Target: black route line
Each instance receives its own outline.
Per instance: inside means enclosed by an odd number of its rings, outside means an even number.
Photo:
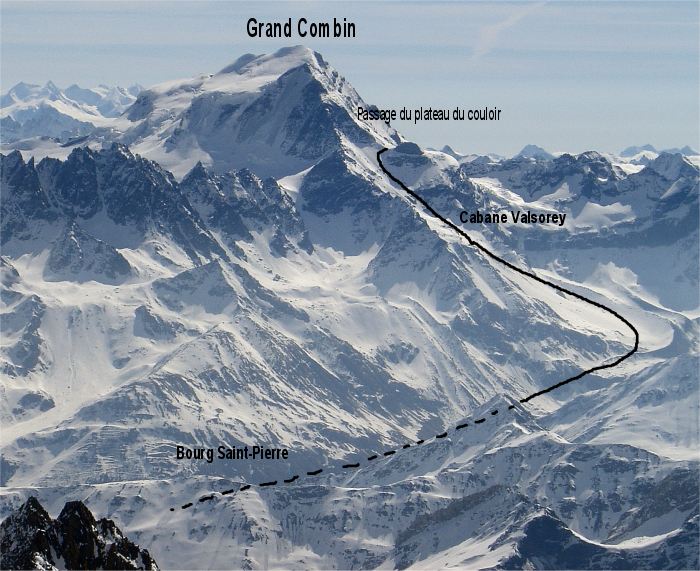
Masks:
[[[421,197],[410,189],[401,181],[389,172],[381,161],[381,155],[389,149],[384,148],[377,152],[377,160],[380,167],[386,175],[410,196],[423,206],[429,213],[466,239],[469,244],[497,262],[518,273],[565,294],[611,314],[627,326],[634,333],[634,345],[632,349],[612,362],[592,367],[541,390],[519,399],[518,403],[525,403],[594,372],[615,367],[638,351],[639,345],[639,334],[636,328],[625,318],[613,309],[584,296],[538,276],[532,272],[518,267],[497,255],[473,239],[465,232],[435,210]],[[387,458],[396,454],[398,450],[403,450],[411,448],[411,443],[406,443],[399,448],[383,452],[382,456]],[[347,470],[360,468],[361,462],[341,464],[340,469]],[[200,503],[212,500],[217,496],[215,492],[198,498]],[[436,441],[447,437],[449,430],[433,435],[432,440]],[[308,478],[319,475],[323,472],[323,468],[305,472]],[[277,486],[277,480],[257,484],[259,488]],[[464,422],[454,427],[454,431],[462,430],[469,427],[469,422]],[[282,481],[289,484],[299,480],[300,475],[295,475]],[[242,484],[238,490],[240,492],[251,489],[252,484]],[[486,422],[487,416],[472,421],[476,426]],[[236,489],[227,489],[219,494],[223,496],[236,493]],[[379,459],[380,455],[375,453],[366,458],[368,462]],[[192,507],[194,503],[190,502],[180,506],[184,510]],[[416,446],[425,443],[425,438],[415,441]],[[491,417],[496,415],[500,412],[496,409],[490,412]],[[517,407],[512,403],[507,410],[512,410]],[[176,511],[171,506],[170,511]]]
[[[565,294],[603,310],[615,317],[627,326],[634,334],[634,347],[611,363],[594,366],[566,379],[519,400],[519,402],[524,403],[583,377],[593,372],[615,367],[638,351],[639,343],[639,334],[636,328],[625,318],[613,309],[541,277],[530,271],[525,270],[511,263],[494,253],[472,238],[460,228],[449,220],[441,215],[426,201],[388,171],[381,160],[381,155],[389,149],[384,148],[377,152],[377,160],[380,167],[386,175],[426,209],[432,215],[466,239],[468,243],[478,249],[489,257],[514,271]]]
[[[266,482],[260,483],[257,485],[260,487],[264,487],[273,486],[277,485],[277,480],[275,480],[273,481]]]

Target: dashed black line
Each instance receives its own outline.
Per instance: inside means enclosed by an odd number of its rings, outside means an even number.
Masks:
[[[273,486],[277,485],[277,480],[272,481],[264,482],[258,484],[259,487],[266,487]]]
[[[356,469],[362,467],[359,461],[354,463],[346,463],[341,466],[342,469]],[[436,434],[433,438],[435,441],[446,438],[449,434],[449,430]],[[263,488],[277,485],[277,480],[274,481],[258,483],[257,486]],[[320,468],[315,470],[306,472],[307,476],[316,476],[322,473],[324,469]],[[300,475],[295,475],[287,479],[283,479],[284,483],[292,483],[300,479]],[[211,500],[215,498],[215,493],[202,497],[197,501],[201,502]],[[385,457],[390,457],[396,454],[398,450],[389,450],[381,454]],[[252,488],[252,484],[244,484],[237,490],[240,492],[248,490]],[[467,427],[469,423],[465,422],[455,426],[454,431],[460,430]],[[228,489],[220,492],[221,496],[229,495],[235,492],[235,489]],[[376,460],[380,457],[377,453],[366,458],[368,462]],[[474,421],[475,424],[481,424],[487,419],[482,418]],[[424,444],[427,440],[421,439],[416,441],[416,445]],[[192,506],[192,502],[182,506],[182,509],[186,509]],[[404,444],[401,449],[406,449],[411,448],[411,444]],[[491,412],[491,416],[497,414],[497,410]],[[508,409],[514,409],[516,405],[511,405]],[[174,512],[174,507],[169,509]]]
[[[614,310],[604,305],[542,278],[531,272],[518,267],[503,259],[472,239],[468,234],[437,212],[423,199],[387,170],[381,160],[381,154],[388,150],[384,148],[377,153],[378,164],[388,177],[422,205],[428,212],[451,228],[467,240],[467,242],[492,259],[521,274],[531,278],[560,292],[592,305],[613,315],[625,324],[634,334],[634,347],[629,351],[611,363],[595,366],[544,389],[519,399],[519,403],[525,403],[593,372],[614,367],[637,352],[639,345],[639,334],[636,328],[626,319]],[[354,469],[360,467],[360,462],[342,464],[342,469]],[[261,488],[266,487],[277,486],[277,480],[256,484]],[[321,468],[306,472],[307,476],[316,476],[322,473],[324,469]],[[214,493],[200,497],[199,502],[209,501],[215,498]],[[468,421],[456,425],[455,430],[461,430],[469,426]],[[447,437],[449,430],[435,435],[435,439],[443,439]],[[395,455],[397,450],[389,450],[382,453],[385,458]],[[283,481],[286,483],[292,483],[299,479],[298,474]],[[251,484],[244,484],[239,487],[239,492],[251,489]],[[220,492],[222,496],[234,493],[236,489],[230,489]],[[487,419],[482,417],[473,421],[477,425],[484,423]],[[379,458],[379,454],[374,454],[366,458],[368,462]],[[181,506],[183,510],[193,506],[192,501]],[[506,410],[512,411],[516,408],[516,404],[510,404]],[[419,439],[414,444],[419,445],[426,443],[425,439]],[[490,412],[492,417],[500,412],[496,409]],[[411,444],[403,444],[402,449],[409,449]],[[171,506],[170,511],[176,511]]]

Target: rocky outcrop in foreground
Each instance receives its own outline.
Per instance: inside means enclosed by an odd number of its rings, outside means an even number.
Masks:
[[[132,569],[157,570],[158,566],[149,553],[126,538],[112,520],[104,518],[96,520],[88,508],[80,501],[67,502],[58,517],[53,521],[35,497],[31,496],[25,503],[0,524],[0,569]]]

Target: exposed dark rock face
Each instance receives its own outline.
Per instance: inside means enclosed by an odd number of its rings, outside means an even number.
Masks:
[[[524,528],[523,536],[517,545],[516,554],[499,563],[497,569],[698,569],[698,515],[688,519],[681,529],[652,545],[633,549],[618,548],[614,546],[606,546],[590,542],[574,533],[551,512],[547,512],[532,519]]]
[[[158,566],[149,553],[126,538],[112,520],[104,518],[96,520],[88,508],[80,501],[67,502],[59,516],[53,521],[35,497],[31,496],[25,503],[0,524],[0,569],[104,569],[108,570],[127,569],[157,570]]]

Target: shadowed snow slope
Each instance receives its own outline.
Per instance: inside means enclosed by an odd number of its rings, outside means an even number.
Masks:
[[[662,154],[632,173],[597,152],[541,158],[534,153],[508,160],[423,150],[380,122],[357,123],[352,109],[363,102],[351,86],[315,52],[297,46],[264,56],[246,55],[218,73],[144,89],[122,117],[54,159],[22,149],[1,155],[0,341],[3,517],[33,494],[53,513],[71,498],[109,517],[167,568],[492,567],[562,567],[581,554],[582,567],[661,566],[697,566],[698,392],[697,379],[698,169],[681,154]],[[640,332],[640,351],[622,364],[510,409],[517,400],[628,351],[634,339],[613,316],[495,263],[410,199],[378,167],[375,153],[386,145],[384,165],[441,213],[500,256],[624,314]],[[277,461],[177,459],[177,447],[216,449],[220,445],[286,447],[290,456]],[[564,225],[462,224],[461,211],[566,213]],[[245,482],[255,484],[249,491],[220,494]],[[553,539],[546,554],[539,545],[544,534]],[[279,485],[260,489],[255,483],[275,480]]]

